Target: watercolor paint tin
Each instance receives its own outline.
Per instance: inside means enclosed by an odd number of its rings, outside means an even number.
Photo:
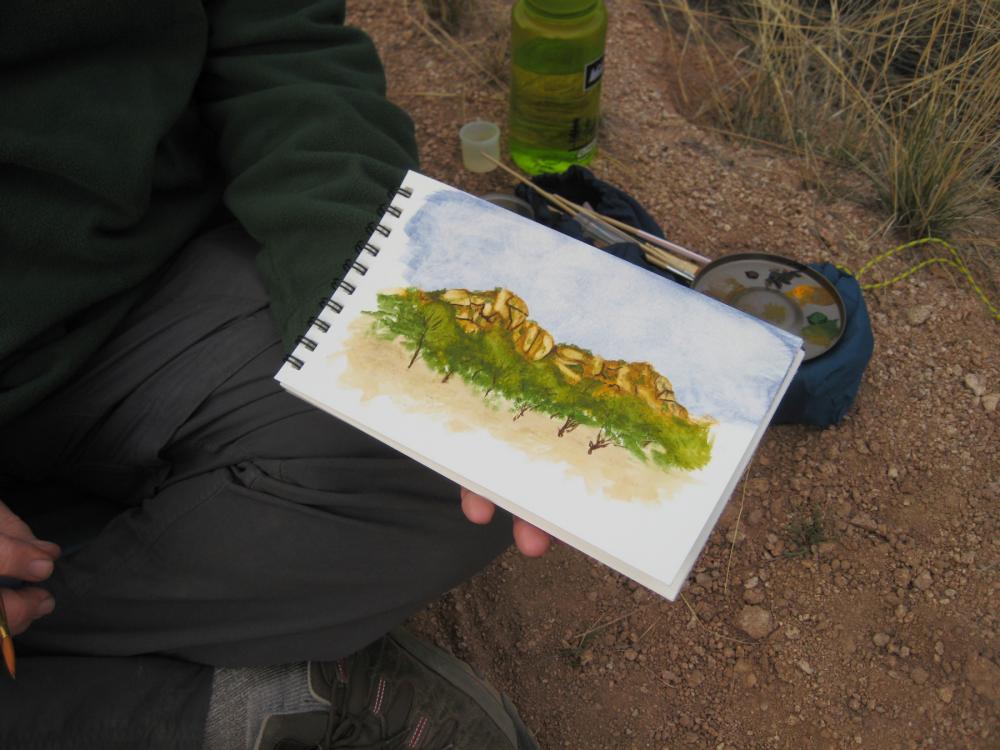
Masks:
[[[842,299],[834,286],[823,275],[806,265],[784,257],[762,253],[740,253],[722,257],[704,266],[692,282],[692,288],[802,338],[804,342],[805,360],[814,359],[832,349],[841,338],[846,324],[846,310]]]

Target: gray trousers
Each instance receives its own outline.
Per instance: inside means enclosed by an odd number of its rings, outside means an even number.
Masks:
[[[0,429],[0,496],[44,538],[63,543],[65,552],[47,586],[56,598],[56,610],[16,639],[19,657],[17,683],[0,677],[0,748],[198,748],[201,741],[213,666],[244,666],[339,658],[367,644],[431,600],[483,567],[510,543],[510,520],[502,515],[485,528],[468,523],[460,512],[458,487],[362,433],[284,393],[273,380],[284,354],[254,262],[255,244],[232,225],[201,236],[177,257],[111,339],[68,385],[25,416]]]

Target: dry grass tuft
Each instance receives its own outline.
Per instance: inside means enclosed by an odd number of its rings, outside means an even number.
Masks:
[[[472,5],[473,0],[420,0],[429,17],[439,24],[448,33],[453,34],[457,31]]]
[[[789,145],[805,155],[858,167],[871,181],[881,203],[890,211],[894,224],[911,237],[948,234],[959,228],[968,229],[997,209],[1000,166],[1000,1],[992,0],[874,0],[844,4],[835,0],[735,0],[695,7],[693,0],[654,0],[663,18],[682,31],[682,40],[675,52],[680,103],[690,116],[708,118],[732,132]],[[685,84],[685,72],[698,68],[709,85],[694,89]]]

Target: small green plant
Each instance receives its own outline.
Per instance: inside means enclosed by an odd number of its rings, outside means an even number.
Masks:
[[[787,535],[790,542],[795,545],[794,549],[785,554],[791,557],[800,556],[809,554],[814,546],[826,541],[828,537],[824,515],[819,507],[813,505],[807,518],[803,515],[793,520],[787,528]]]

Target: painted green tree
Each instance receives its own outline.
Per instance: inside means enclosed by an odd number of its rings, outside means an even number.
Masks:
[[[530,361],[517,350],[509,331],[501,326],[466,333],[458,322],[455,306],[436,297],[440,292],[424,292],[410,288],[403,294],[378,294],[378,310],[365,313],[374,318],[370,331],[379,340],[396,342],[411,353],[409,367],[420,358],[446,382],[454,375],[483,394],[486,402],[494,406],[505,405],[515,413],[514,420],[531,410],[562,421],[557,429],[560,436],[582,424],[598,430],[596,436],[588,442],[588,454],[608,446],[619,446],[644,462],[650,462],[662,468],[692,470],[706,465],[712,453],[708,422],[681,418],[664,409],[656,409],[637,395],[598,393],[603,383],[588,376],[570,384],[554,363],[545,359]]]

